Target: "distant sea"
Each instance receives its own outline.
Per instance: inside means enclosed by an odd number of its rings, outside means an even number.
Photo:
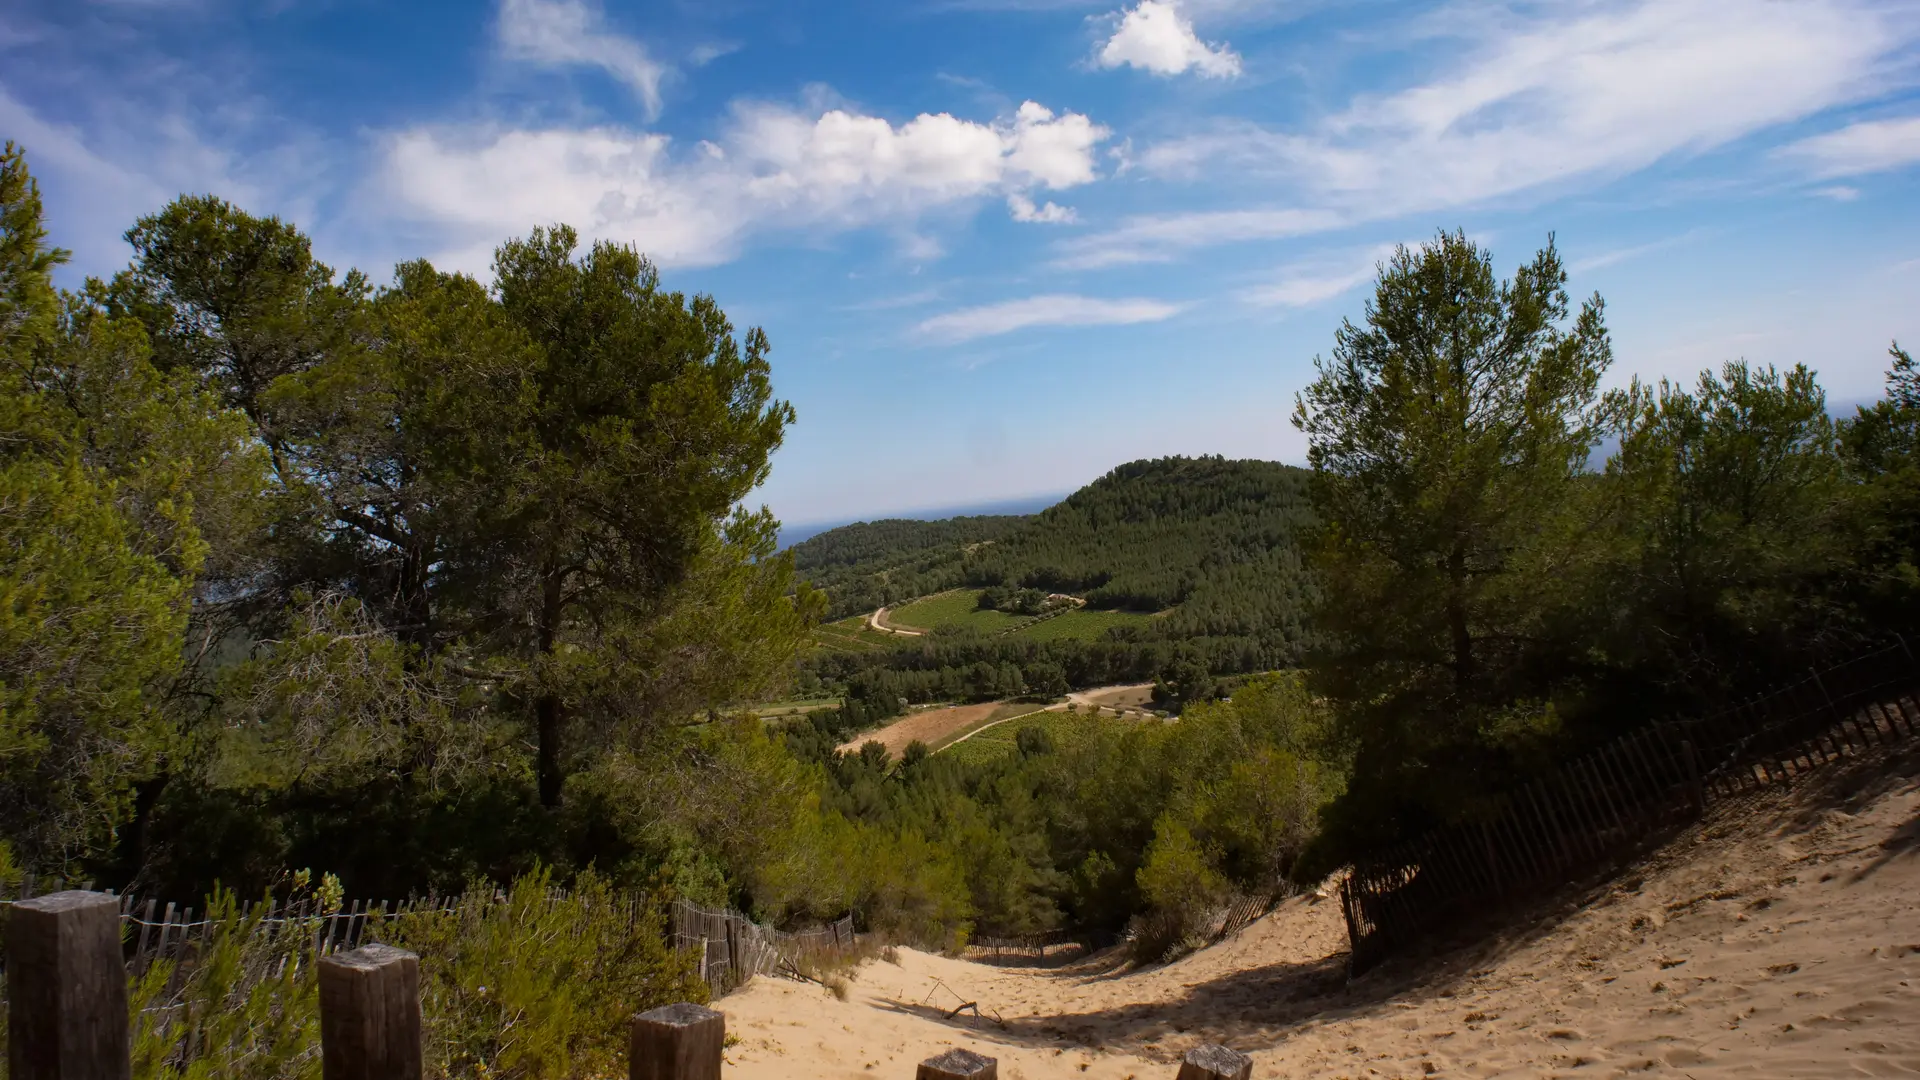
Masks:
[[[895,519],[932,521],[964,516],[1011,515],[1034,514],[1051,507],[1067,496],[1063,493],[963,505],[879,513],[860,518],[808,523],[783,524],[778,541],[783,549],[835,528],[862,522]]]

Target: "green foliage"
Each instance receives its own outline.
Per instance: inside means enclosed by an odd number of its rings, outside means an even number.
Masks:
[[[568,893],[557,895],[549,874],[538,871],[518,879],[499,902],[482,883],[465,893],[448,912],[416,912],[391,920],[380,931],[394,945],[419,953],[429,1076],[493,1076],[531,1080],[608,1075],[622,1068],[632,1014],[679,1001],[705,1002],[706,990],[693,957],[666,946],[666,913],[647,899],[616,892],[602,876],[579,874]]]
[[[1730,687],[1765,680],[1775,663],[1790,661],[1794,650],[1835,622],[1824,587],[1846,560],[1846,539],[1835,526],[1840,505],[1842,464],[1824,393],[1804,364],[1786,372],[1729,362],[1719,375],[1703,373],[1692,393],[1663,381],[1656,389],[1637,382],[1606,397],[1620,447],[1607,463],[1604,504],[1620,561],[1611,567],[1609,593],[1634,616],[1607,648],[1624,665],[1655,672],[1677,685]]]
[[[303,871],[294,884],[293,897],[313,900],[312,918],[271,917],[274,906],[270,899],[243,906],[231,890],[218,889],[207,898],[205,943],[187,960],[158,960],[136,976],[129,996],[133,1019],[133,1075],[140,1080],[290,1080],[320,1076],[318,995],[312,948],[322,917],[339,909],[339,882],[328,877],[310,894],[305,887],[310,879]]]
[[[65,255],[45,246],[38,193],[19,151],[10,145],[0,159],[0,453],[0,621],[0,822],[0,832],[29,866],[63,869],[104,852],[139,783],[173,752],[164,702],[185,650],[190,597],[209,550],[195,521],[201,509],[251,497],[259,463],[244,443],[244,426],[191,383],[155,369],[141,326],[101,311],[94,295],[55,294],[47,274]]]
[[[1495,283],[1487,254],[1446,234],[1419,252],[1401,251],[1383,271],[1364,329],[1346,325],[1295,415],[1310,439],[1317,501],[1327,521],[1314,557],[1328,589],[1317,617],[1328,646],[1310,660],[1310,684],[1333,704],[1338,738],[1354,756],[1351,788],[1330,807],[1301,870],[1312,874],[1443,821],[1473,820],[1500,794],[1597,741],[1661,716],[1712,710],[1786,672],[1837,659],[1888,631],[1913,627],[1914,557],[1914,364],[1896,346],[1886,399],[1836,426],[1814,372],[1729,363],[1688,387],[1664,381],[1596,394],[1610,355],[1598,297],[1571,319],[1557,255],[1549,245],[1510,283]],[[1603,436],[1618,440],[1601,470],[1588,457]]]
[[[1312,686],[1331,700],[1358,754],[1353,785],[1330,822],[1334,844],[1357,842],[1355,834],[1425,817],[1528,742],[1488,719],[1509,701],[1538,691],[1530,647],[1551,632],[1552,578],[1580,491],[1585,461],[1599,437],[1598,383],[1612,356],[1598,296],[1571,319],[1565,271],[1551,242],[1509,281],[1496,280],[1490,255],[1458,234],[1443,234],[1419,250],[1400,249],[1382,269],[1363,324],[1342,323],[1331,359],[1316,359],[1317,379],[1300,394],[1293,421],[1308,436],[1315,505],[1325,518],[1314,555],[1325,586],[1315,620],[1328,639],[1310,667]]]
[[[1060,711],[1004,723],[906,767],[890,771],[882,756],[821,754],[815,743],[788,735],[796,752],[819,761],[830,782],[826,805],[860,827],[922,837],[948,851],[960,870],[961,912],[979,934],[1013,935],[1061,926],[1116,933],[1141,913],[1191,929],[1212,915],[1212,903],[1230,890],[1274,890],[1299,853],[1326,798],[1337,792],[1345,769],[1321,708],[1290,675],[1254,679],[1229,701],[1195,708],[1175,724],[1125,722]],[[1141,877],[1160,831],[1177,830],[1204,856],[1200,891],[1177,892],[1172,868],[1177,851],[1165,849],[1156,867]]]
[[[1026,621],[1023,616],[981,604],[983,590],[963,589],[944,592],[889,610],[887,623],[911,628],[942,631],[968,631],[991,633],[1013,629]]]
[[[1865,621],[1911,634],[1920,630],[1920,510],[1920,365],[1896,343],[1889,350],[1892,359],[1884,397],[1839,425],[1843,462],[1853,487],[1844,526],[1852,541],[1851,593]]]
[[[968,551],[997,540],[1030,520],[1023,516],[971,516],[932,521],[889,519],[840,527],[812,537],[790,549],[797,569],[811,584],[829,594],[831,616],[837,617],[943,591],[960,583],[959,563]]]

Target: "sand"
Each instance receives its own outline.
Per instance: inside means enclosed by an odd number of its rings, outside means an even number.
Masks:
[[[917,1062],[954,1045],[998,1057],[1002,1080],[1173,1080],[1181,1052],[1203,1042],[1220,1042],[1253,1055],[1255,1077],[1757,1076],[1762,1078],[1920,1075],[1920,788],[1909,769],[1870,780],[1828,778],[1828,792],[1771,792],[1719,809],[1637,866],[1539,916],[1522,929],[1394,962],[1349,983],[1337,899],[1294,898],[1234,938],[1169,965],[1122,972],[1110,955],[1050,969],[994,966],[901,949],[898,964],[873,961],[859,969],[844,1003],[818,985],[764,978],[717,1003],[739,1041],[728,1050],[729,1075],[745,1080],[911,1076]],[[977,1002],[982,1016],[945,1014],[963,1002]]]

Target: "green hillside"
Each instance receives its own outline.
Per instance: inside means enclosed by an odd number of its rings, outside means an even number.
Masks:
[[[1175,457],[1122,465],[1043,513],[1023,517],[959,518],[941,522],[885,521],[830,530],[794,548],[798,572],[828,593],[832,613],[839,618],[890,604],[889,623],[929,632],[860,652],[837,648],[810,656],[802,682],[811,687],[835,687],[863,674],[886,673],[888,685],[910,700],[948,700],[1124,682],[1161,681],[1197,689],[1215,676],[1289,666],[1307,642],[1303,620],[1310,592],[1295,539],[1312,520],[1303,470],[1271,462]]]
[[[926,596],[961,584],[960,571],[965,553],[981,544],[993,542],[1033,520],[1031,516],[974,516],[932,521],[892,519],[841,526],[815,536],[791,548],[797,571],[812,584],[828,592],[832,618],[867,612],[881,606]]]

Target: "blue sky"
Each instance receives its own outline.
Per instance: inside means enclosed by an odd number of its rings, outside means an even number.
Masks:
[[[762,325],[773,339],[776,387],[800,412],[762,497],[788,522],[801,523],[1070,490],[1125,460],[1177,452],[1301,459],[1290,403],[1343,317],[1358,317],[1375,264],[1393,246],[1459,227],[1492,249],[1505,272],[1556,233],[1578,295],[1603,294],[1616,341],[1615,379],[1691,375],[1728,359],[1816,366],[1836,402],[1876,396],[1890,338],[1920,344],[1920,4],[1882,0],[1567,0],[1535,4],[1285,0],[675,0],[506,0],[467,4],[346,0],[0,0],[0,136],[23,143],[46,191],[54,239],[76,252],[68,283],[124,265],[126,225],[182,191],[210,191],[301,224],[325,260],[383,277],[397,260],[419,256],[485,276],[493,244],[555,220],[651,252],[672,288],[713,293],[740,325]]]

